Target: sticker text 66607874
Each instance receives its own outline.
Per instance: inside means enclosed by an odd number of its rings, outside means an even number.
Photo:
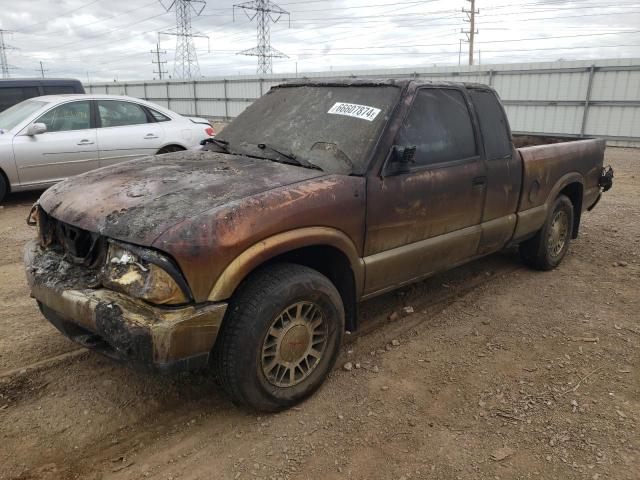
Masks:
[[[328,112],[330,114],[349,116],[369,121],[373,121],[381,111],[380,109],[374,107],[349,103],[337,102],[331,108]]]

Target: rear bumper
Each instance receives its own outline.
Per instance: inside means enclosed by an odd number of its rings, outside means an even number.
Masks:
[[[35,241],[27,245],[25,252],[25,263],[28,281],[32,295],[38,302],[45,317],[65,335],[85,347],[95,349],[109,357],[138,369],[167,373],[194,369],[206,366],[227,307],[227,303],[211,303],[183,307],[161,308],[107,289],[65,288],[65,279],[51,279],[52,271],[40,269],[37,262],[43,251]]]

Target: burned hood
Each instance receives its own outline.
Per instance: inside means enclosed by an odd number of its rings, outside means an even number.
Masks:
[[[140,245],[150,246],[156,238],[169,228],[206,211],[261,192],[325,175],[320,171],[248,157],[203,151],[199,152],[183,152],[150,157],[99,169],[65,180],[46,191],[39,200],[40,204],[48,214],[61,221],[91,232],[96,232],[108,237]]]

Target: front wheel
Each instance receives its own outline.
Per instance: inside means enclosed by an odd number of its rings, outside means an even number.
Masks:
[[[247,279],[232,299],[214,350],[215,368],[224,388],[236,403],[261,411],[274,412],[293,406],[308,397],[318,389],[333,367],[338,355],[344,329],[344,310],[340,295],[330,280],[315,270],[297,264],[275,264],[262,268]]]
[[[525,263],[540,270],[551,270],[559,265],[567,253],[573,229],[573,222],[574,214],[573,205],[569,198],[561,194],[556,200],[541,230],[532,238],[520,244],[520,254]]]
[[[8,191],[8,185],[1,171],[0,174],[0,204],[3,201]]]

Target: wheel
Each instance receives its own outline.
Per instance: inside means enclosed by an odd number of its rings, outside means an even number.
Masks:
[[[266,266],[249,277],[232,298],[214,350],[214,366],[221,384],[235,403],[266,412],[280,411],[301,402],[317,390],[333,367],[338,355],[344,329],[344,310],[340,295],[333,284],[323,274],[304,266],[284,263]]]
[[[177,145],[170,145],[165,147],[164,147],[157,152],[157,155],[182,151],[186,150],[182,147]]]
[[[551,270],[559,265],[567,253],[572,233],[574,212],[570,199],[564,195],[560,195],[556,200],[541,230],[532,238],[520,244],[520,254],[525,263],[540,270]]]
[[[0,203],[2,203],[8,191],[8,185],[6,180],[3,174],[0,171]]]

